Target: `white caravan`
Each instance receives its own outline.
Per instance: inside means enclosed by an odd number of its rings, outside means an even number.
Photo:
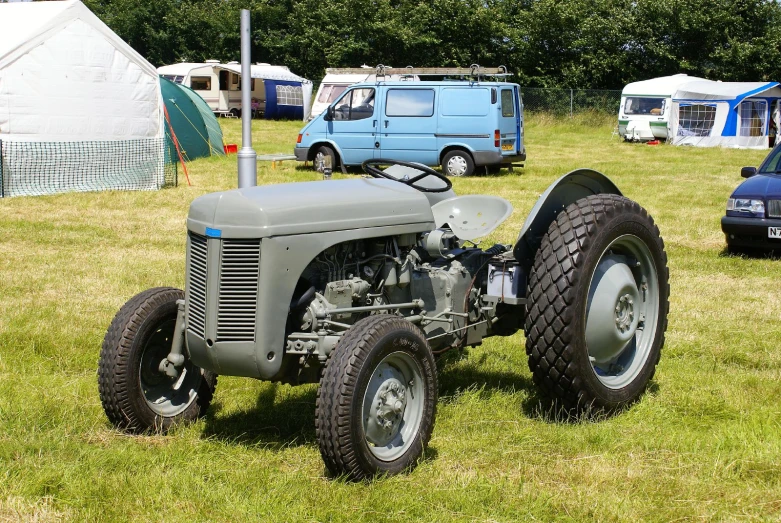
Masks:
[[[628,141],[648,141],[658,139],[666,140],[668,136],[668,128],[672,106],[672,96],[682,84],[703,79],[682,74],[674,75],[630,83],[623,89],[618,117],[618,133]]]
[[[262,114],[268,119],[283,118],[303,119],[309,112],[312,89],[311,81],[293,74],[287,67],[260,63],[251,65],[251,92],[253,113]],[[165,78],[189,87],[198,93],[216,114],[239,116],[241,109],[241,65],[237,62],[230,62],[223,64],[216,60],[209,60],[202,63],[181,63],[158,67],[157,72]]]

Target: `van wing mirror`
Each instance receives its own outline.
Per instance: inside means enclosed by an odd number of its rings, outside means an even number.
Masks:
[[[743,167],[740,172],[742,177],[745,178],[749,178],[753,176],[757,173],[757,168],[755,167]]]
[[[328,121],[332,121],[334,118],[335,111],[333,105],[329,105],[326,110],[326,114],[324,116],[324,120]]]

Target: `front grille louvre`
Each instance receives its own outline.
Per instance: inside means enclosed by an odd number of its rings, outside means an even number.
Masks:
[[[260,249],[260,240],[227,240],[222,241],[222,263],[220,279],[217,327],[217,341],[254,341],[258,285]]]
[[[781,200],[768,200],[768,216],[777,218],[781,217]]]
[[[187,303],[187,322],[188,330],[201,338],[205,338],[206,294],[207,268],[207,238],[190,232],[189,238],[190,242],[190,255],[189,276],[187,284],[187,289],[189,296]]]

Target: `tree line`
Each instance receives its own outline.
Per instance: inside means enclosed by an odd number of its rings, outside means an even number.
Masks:
[[[240,60],[240,9],[252,10],[253,61],[285,65],[298,74],[319,83],[327,67],[357,67],[361,65],[429,66],[505,65],[518,83],[528,87],[556,87],[586,89],[620,89],[628,82],[681,72],[723,81],[781,81],[781,3],[771,0],[281,0],[83,0],[111,28],[156,66],[183,61]]]

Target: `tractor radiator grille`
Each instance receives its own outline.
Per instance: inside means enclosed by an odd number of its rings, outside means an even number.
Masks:
[[[781,217],[781,200],[768,200],[768,216],[771,217],[777,218]]]
[[[205,338],[206,292],[207,270],[207,241],[205,237],[190,233],[189,238],[190,257],[189,276],[187,284],[187,291],[189,295],[187,303],[187,325],[189,330],[201,338]]]
[[[218,306],[217,329],[217,341],[254,341],[259,271],[260,247],[260,240],[227,240],[222,241],[222,254]]]

